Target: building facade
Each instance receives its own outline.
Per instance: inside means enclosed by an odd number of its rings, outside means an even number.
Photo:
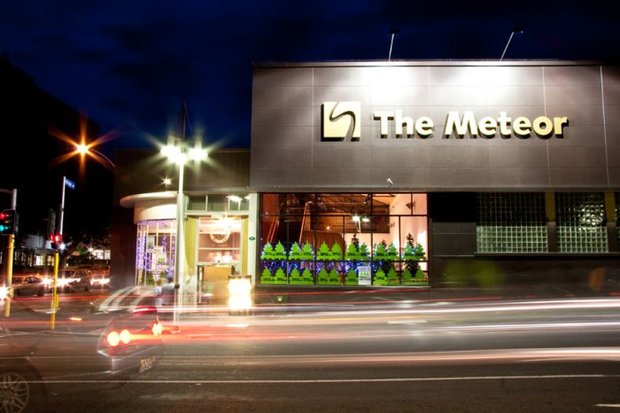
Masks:
[[[291,283],[293,270],[310,267],[309,283],[359,284],[359,265],[369,271],[371,284],[419,284],[426,280],[432,285],[497,285],[524,282],[584,282],[597,286],[609,280],[618,280],[618,189],[620,185],[620,82],[618,68],[594,63],[524,61],[520,62],[354,62],[255,66],[253,72],[251,186],[260,196],[260,249],[270,244],[259,272],[267,268],[265,280]],[[295,243],[313,250],[314,264],[300,266],[290,258]],[[289,255],[288,262],[269,260],[270,249],[279,243]],[[412,260],[416,260],[424,275],[406,274]],[[346,256],[352,244],[363,246],[363,254]],[[324,243],[336,253],[316,258]],[[411,247],[418,253],[411,259]]]
[[[205,269],[222,264],[224,248],[231,271],[251,275],[256,285],[359,287],[370,286],[496,286],[519,283],[581,283],[589,288],[602,288],[605,283],[619,281],[618,208],[620,181],[620,73],[617,67],[588,62],[530,61],[506,62],[456,61],[352,62],[254,65],[253,72],[251,146],[243,179],[231,180],[224,175],[216,182],[199,173],[188,195],[186,245],[190,245],[187,261],[199,285],[206,285]],[[170,269],[173,242],[163,234],[169,234],[175,201],[133,192],[120,203],[134,208],[136,263],[135,282],[150,281],[140,262],[166,262],[165,268],[151,267],[163,277]],[[233,216],[241,221],[227,227],[224,220]]]

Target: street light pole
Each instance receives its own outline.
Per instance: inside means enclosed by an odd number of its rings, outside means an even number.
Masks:
[[[175,264],[174,279],[175,289],[173,319],[174,326],[179,326],[180,310],[183,305],[184,289],[185,280],[184,273],[185,252],[184,227],[185,214],[184,205],[184,192],[183,188],[184,182],[184,161],[182,158],[178,163],[179,172],[178,181],[176,213],[176,235],[175,258]]]
[[[54,267],[52,289],[52,299],[50,315],[50,329],[54,331],[55,325],[56,312],[58,308],[59,300],[57,288],[58,288],[58,279],[60,259],[60,245],[57,245],[54,251]],[[74,187],[74,183],[63,175],[60,210],[59,225],[59,229],[58,234],[60,243],[63,243],[63,236],[64,210],[66,191],[66,186]]]
[[[184,105],[181,113],[180,126],[180,137],[174,141],[170,140],[168,144],[162,148],[161,152],[171,161],[178,165],[178,183],[176,205],[176,237],[174,271],[174,287],[175,291],[174,296],[173,321],[174,326],[179,328],[180,314],[185,304],[185,294],[186,274],[185,261],[186,257],[184,229],[185,221],[184,169],[185,163],[191,160],[198,162],[202,161],[207,157],[207,153],[202,147],[197,138],[193,148],[186,148],[185,137],[186,105]]]

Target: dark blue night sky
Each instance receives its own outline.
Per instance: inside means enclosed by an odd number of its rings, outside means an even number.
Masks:
[[[12,63],[30,74],[37,85],[98,122],[102,132],[119,129],[120,137],[107,145],[140,146],[149,144],[149,136],[164,140],[167,132],[175,130],[182,101],[187,100],[191,124],[195,130],[205,130],[206,142],[231,147],[249,147],[252,63],[387,59],[390,41],[390,29],[399,28],[392,55],[393,60],[460,59],[499,59],[512,30],[520,26],[525,32],[514,36],[504,59],[553,59],[617,61],[620,53],[619,15],[601,2],[532,1],[510,2],[441,2],[348,0],[342,1],[227,1],[183,0],[179,1],[139,0],[72,1],[68,0],[4,0],[0,14],[0,50]]]

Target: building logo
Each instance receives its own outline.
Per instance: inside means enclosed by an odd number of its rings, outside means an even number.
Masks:
[[[358,141],[361,136],[361,127],[360,123],[361,115],[361,102],[349,101],[347,102],[324,102],[322,106],[322,140],[326,141],[339,140],[344,140],[348,138],[354,141]]]

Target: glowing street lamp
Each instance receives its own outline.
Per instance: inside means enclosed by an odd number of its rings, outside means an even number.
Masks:
[[[92,144],[89,145],[84,143],[74,143],[75,147],[76,147],[75,152],[81,156],[82,158],[86,156],[90,156],[91,157],[100,163],[104,163],[103,161],[107,162],[110,166],[115,167],[115,164],[105,155],[99,151],[94,149]]]
[[[198,163],[207,159],[208,155],[207,151],[203,148],[197,139],[193,147],[188,147],[185,143],[183,138],[176,141],[172,140],[169,144],[162,147],[161,152],[169,161],[178,165],[178,184],[176,206],[176,239],[174,271],[174,280],[175,288],[173,316],[173,325],[178,326],[180,312],[180,308],[183,304],[184,289],[185,281],[185,270],[184,266],[185,262],[184,222],[185,216],[184,176],[184,170],[185,164],[191,161]]]

